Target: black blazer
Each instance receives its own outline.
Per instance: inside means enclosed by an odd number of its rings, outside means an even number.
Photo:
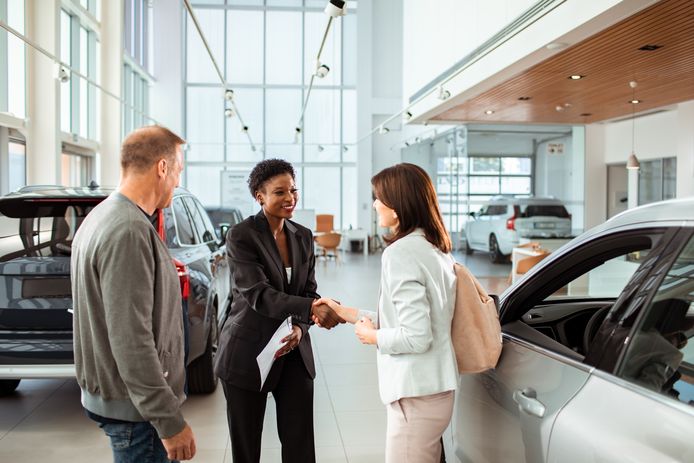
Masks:
[[[224,325],[220,336],[215,371],[220,378],[238,387],[250,390],[260,390],[260,376],[256,358],[283,320],[292,315],[292,322],[301,327],[303,335],[298,348],[307,371],[311,378],[315,378],[315,368],[309,331],[312,300],[319,297],[314,273],[315,261],[312,231],[292,221],[285,220],[285,231],[291,256],[292,266],[291,284],[287,282],[286,274],[279,251],[262,209],[257,215],[250,217],[230,229],[226,239],[227,255],[231,270],[232,301],[229,316]],[[262,391],[270,391],[275,388],[284,359],[283,357],[276,360]]]

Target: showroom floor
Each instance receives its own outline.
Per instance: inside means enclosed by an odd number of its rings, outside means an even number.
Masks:
[[[342,325],[330,331],[311,329],[317,369],[314,406],[317,460],[321,463],[354,462],[363,463],[382,462],[384,458],[385,410],[379,399],[374,348],[357,343],[351,326]],[[8,463],[29,463],[50,461],[54,463],[110,462],[110,449],[106,438],[96,425],[84,416],[79,401],[79,389],[74,380],[28,380],[22,382],[15,395],[0,399],[0,461]],[[317,265],[317,278],[320,293],[352,306],[373,308],[378,295],[380,255],[364,256],[344,253],[340,263],[320,261]],[[231,463],[223,393],[220,386],[212,396],[191,396],[184,406],[184,414],[196,436],[198,452],[193,462]],[[466,264],[491,292],[500,291],[505,287],[510,265],[491,265],[485,255],[476,254],[472,256],[456,255],[458,259]],[[281,462],[280,444],[275,425],[274,404],[268,403],[263,439],[262,462]]]

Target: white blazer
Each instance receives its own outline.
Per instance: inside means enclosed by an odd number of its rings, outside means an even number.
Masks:
[[[364,314],[376,318],[378,326],[377,338],[378,355],[377,360],[380,395],[384,405],[406,397],[413,397],[429,395],[456,389],[458,380],[457,365],[451,339],[451,323],[454,311],[456,279],[451,255],[444,253],[427,241],[422,230],[418,229],[387,247],[382,256],[381,286],[378,314]]]

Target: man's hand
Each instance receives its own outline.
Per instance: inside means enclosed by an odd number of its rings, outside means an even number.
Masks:
[[[323,300],[319,299],[313,302],[311,310],[311,316],[315,323],[324,328],[329,329],[341,323],[345,323],[345,320],[341,317],[329,306]]]
[[[170,438],[162,439],[162,443],[167,452],[167,458],[170,460],[189,460],[193,458],[196,452],[195,439],[192,430],[188,424],[186,424],[183,430]]]

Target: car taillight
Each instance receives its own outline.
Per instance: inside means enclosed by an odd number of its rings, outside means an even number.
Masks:
[[[509,230],[515,230],[515,223],[516,217],[514,216],[506,220],[506,228]]]
[[[185,264],[176,259],[173,259],[179,278],[181,290],[181,297],[185,300],[189,297],[190,291],[190,277],[189,273],[188,268]]]

